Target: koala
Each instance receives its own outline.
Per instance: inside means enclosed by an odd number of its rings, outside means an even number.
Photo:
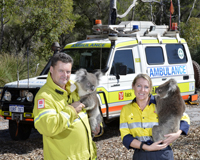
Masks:
[[[152,130],[152,134],[154,142],[165,139],[164,135],[171,133],[174,133],[178,131],[180,126],[180,121],[183,114],[185,110],[185,103],[181,96],[179,86],[178,88],[177,83],[174,79],[170,79],[170,80],[159,86],[155,91],[158,94],[155,96],[156,102],[156,111],[158,115],[159,121],[158,125],[153,126]]]
[[[96,94],[96,89],[99,84],[99,81],[101,74],[100,70],[93,74],[92,73],[88,73],[85,69],[79,69],[76,73],[76,83],[78,87],[78,93],[80,97],[80,102],[84,104],[89,117],[89,120],[92,132],[93,131],[95,131],[97,126],[103,121],[103,118],[100,112],[99,107],[100,105],[99,100]],[[93,136],[94,138],[94,135]]]

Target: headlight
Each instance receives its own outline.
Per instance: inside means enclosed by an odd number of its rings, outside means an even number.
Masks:
[[[5,100],[10,101],[11,101],[11,93],[7,91],[5,91],[4,98]]]
[[[33,94],[30,92],[28,92],[26,96],[27,101],[32,102],[33,100]]]

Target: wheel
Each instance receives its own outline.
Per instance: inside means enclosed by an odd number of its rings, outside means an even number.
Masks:
[[[192,61],[194,70],[195,83],[195,87],[198,88],[200,87],[200,68],[199,64],[195,61],[194,60]]]
[[[28,139],[31,133],[32,127],[32,125],[31,124],[21,123],[22,122],[18,123],[14,120],[9,120],[9,132],[12,139],[16,141],[19,140],[24,140]]]
[[[30,134],[31,134],[32,126],[31,124],[19,123],[19,135],[21,140],[25,140],[29,138]]]
[[[19,133],[18,128],[19,128],[17,123],[15,123],[17,122],[13,120],[9,120],[9,132],[12,139],[16,141],[20,139],[19,137]]]

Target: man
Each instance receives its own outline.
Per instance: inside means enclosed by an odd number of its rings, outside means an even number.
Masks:
[[[48,75],[46,84],[39,90],[35,98],[35,103],[33,111],[34,117],[34,123],[35,127],[43,137],[43,149],[44,159],[49,160],[62,160],[66,159],[75,160],[79,160],[96,159],[96,147],[92,139],[91,135],[91,131],[88,119],[84,104],[80,103],[79,98],[77,91],[76,85],[70,80],[71,71],[73,63],[73,59],[68,55],[60,52],[61,53],[56,53],[53,57]],[[96,135],[99,131],[99,127],[98,129]]]

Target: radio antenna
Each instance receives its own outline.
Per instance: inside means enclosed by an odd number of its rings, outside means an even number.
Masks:
[[[19,71],[18,64],[19,66],[18,62],[19,64],[18,60],[19,62],[18,58],[19,59],[17,50],[16,49],[17,62],[17,88],[19,88]]]
[[[28,75],[27,74],[28,78],[28,89],[29,87],[29,53],[28,55],[29,44],[27,47],[27,63]]]

